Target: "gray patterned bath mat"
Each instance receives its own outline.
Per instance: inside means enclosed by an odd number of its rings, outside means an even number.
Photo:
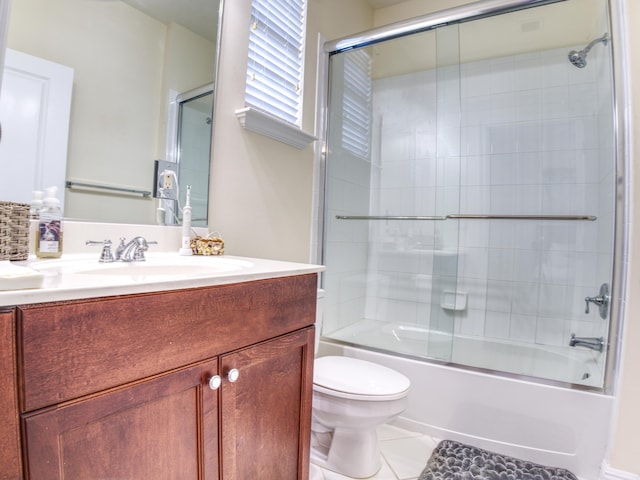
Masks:
[[[578,480],[575,475],[566,469],[544,466],[491,452],[475,447],[449,440],[445,440],[440,442],[433,452],[426,466],[418,480]]]

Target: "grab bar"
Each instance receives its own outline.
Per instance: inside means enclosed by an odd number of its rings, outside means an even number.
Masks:
[[[494,215],[484,214],[450,214],[442,216],[377,216],[355,215],[336,215],[336,219],[345,220],[395,220],[442,221],[450,219],[459,219],[518,220],[534,220],[575,221],[595,221],[598,217],[590,215],[502,215],[498,214]]]
[[[149,197],[152,193],[149,191],[143,190],[126,187],[122,187],[105,185],[89,183],[74,181],[66,180],[66,187],[70,189],[78,187],[82,188],[97,189],[106,190],[136,195],[140,195],[143,197]]]

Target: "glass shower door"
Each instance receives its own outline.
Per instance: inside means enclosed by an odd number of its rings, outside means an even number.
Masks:
[[[603,319],[595,305],[585,312],[585,297],[598,297],[602,284],[612,285],[615,169],[611,51],[603,42],[595,43],[583,68],[576,66],[567,58],[572,50],[581,51],[591,39],[601,38],[608,27],[606,1],[570,1],[460,24],[462,147],[460,196],[462,213],[511,217],[506,219],[461,220],[460,256],[464,259],[458,274],[459,288],[470,292],[467,312],[457,320],[452,362],[511,373],[598,387],[603,386],[609,311],[605,307]],[[553,21],[580,13],[579,31],[567,31],[565,22]],[[491,34],[496,31],[511,32],[508,38]]]
[[[179,171],[180,199],[180,205],[184,207],[186,199],[186,185],[191,186],[192,226],[208,226],[208,207],[209,173],[213,108],[213,91],[210,86],[202,93],[178,97],[177,159]]]
[[[456,297],[458,231],[454,221],[444,222],[442,215],[448,211],[458,212],[460,125],[460,105],[457,57],[457,28],[422,33],[334,55],[330,59],[330,90],[327,156],[324,263],[325,313],[323,335],[333,339],[406,355],[450,361]]]
[[[608,16],[606,0],[567,1],[446,26],[331,55],[325,219],[326,308],[324,336],[381,350],[471,367],[598,388],[603,387],[609,319],[606,306],[601,319],[598,304],[605,300],[601,285],[611,286],[615,211],[615,162],[611,52],[607,40]],[[571,52],[582,52],[592,44],[585,62],[570,61]],[[569,30],[564,18],[582,18]]]

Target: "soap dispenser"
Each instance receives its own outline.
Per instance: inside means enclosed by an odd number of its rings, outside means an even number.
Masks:
[[[57,187],[53,186],[46,189],[46,195],[43,201],[43,206],[40,212],[38,222],[38,228],[36,232],[36,239],[35,249],[37,258],[59,258],[62,254],[62,212],[60,206],[60,200],[56,197]]]

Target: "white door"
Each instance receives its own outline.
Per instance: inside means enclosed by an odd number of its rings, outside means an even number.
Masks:
[[[0,144],[0,200],[29,203],[31,199],[33,190],[40,190],[52,186],[58,186],[58,197],[64,202],[65,180],[73,74],[72,68],[19,52],[7,48],[0,98],[0,123],[2,127],[2,140]]]
[[[4,56],[5,52],[6,40],[8,29],[8,25],[10,5],[10,0],[0,0],[0,87],[2,83],[2,69],[4,65]]]

